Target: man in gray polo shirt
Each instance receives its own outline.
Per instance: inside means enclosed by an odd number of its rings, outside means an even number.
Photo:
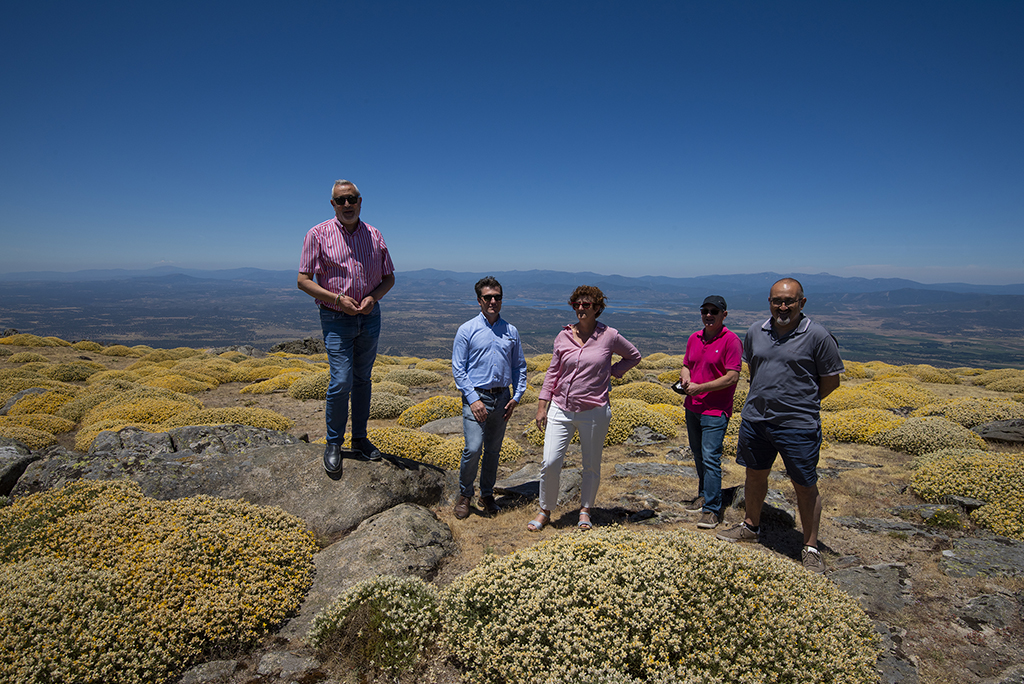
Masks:
[[[761,509],[768,490],[768,477],[777,454],[781,456],[796,493],[804,541],[802,561],[805,568],[814,573],[825,573],[825,563],[817,547],[822,498],[817,487],[817,465],[822,438],[819,415],[820,401],[838,387],[844,368],[835,338],[823,327],[801,314],[806,301],[801,284],[796,279],[786,278],[775,283],[769,292],[770,319],[750,327],[745,337],[743,357],[749,368],[750,388],[741,416],[737,462],[746,468],[745,489],[745,521],[717,536],[724,541],[758,541]]]

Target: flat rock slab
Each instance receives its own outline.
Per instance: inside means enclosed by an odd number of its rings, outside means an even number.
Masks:
[[[450,528],[428,509],[415,504],[402,504],[369,518],[361,523],[353,533],[318,553],[315,558],[316,573],[314,583],[303,602],[298,615],[287,623],[279,634],[285,638],[294,639],[305,637],[313,618],[339,595],[358,582],[387,574],[403,577],[415,576],[425,580],[433,578],[441,561],[457,550]]]
[[[537,463],[530,463],[511,475],[495,483],[494,491],[498,494],[532,500],[539,498],[539,482],[541,465]],[[558,505],[563,505],[580,495],[581,476],[579,468],[562,468],[559,485]]]
[[[955,540],[952,549],[943,551],[941,564],[948,575],[956,577],[969,576],[1000,577],[1017,577],[1024,576],[1024,543],[1000,537],[989,539],[968,538]]]
[[[1013,419],[1009,420],[996,421],[975,426],[972,430],[981,437],[986,440],[1005,442],[1018,443],[1024,442],[1024,419]]]
[[[858,601],[863,609],[872,616],[896,612],[913,602],[909,573],[905,564],[880,564],[876,565],[853,567],[831,572],[829,576],[843,591]]]
[[[905,534],[909,536],[920,536],[932,539],[944,540],[949,539],[947,535],[911,523],[903,520],[897,520],[874,518],[859,518],[847,516],[839,516],[831,519],[833,523],[852,529],[860,531],[884,534],[890,533]]]
[[[442,435],[464,434],[464,419],[460,416],[455,416],[431,421],[421,426],[419,430],[428,433]]]
[[[323,446],[307,444],[281,432],[241,426],[221,426],[201,428],[183,428],[162,434],[127,429],[120,432],[121,449],[91,454],[58,450],[29,465],[15,487],[15,496],[57,487],[75,479],[131,479],[139,483],[145,495],[164,500],[200,495],[239,499],[262,505],[275,505],[303,519],[321,539],[333,540],[369,517],[406,501],[432,507],[445,500],[448,479],[443,469],[391,456],[379,462],[345,459],[343,475],[335,482],[323,472]]]
[[[623,463],[616,464],[612,476],[617,478],[628,477],[644,478],[648,477],[667,476],[694,478],[698,477],[695,468],[683,465],[662,463]]]

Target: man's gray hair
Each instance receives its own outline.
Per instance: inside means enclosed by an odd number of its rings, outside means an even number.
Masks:
[[[348,180],[343,179],[339,179],[333,183],[331,194],[333,200],[334,192],[339,186],[351,186],[355,191],[356,195],[362,196],[357,186],[352,182]]]

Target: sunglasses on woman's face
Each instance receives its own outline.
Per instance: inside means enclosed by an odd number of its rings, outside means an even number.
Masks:
[[[569,302],[571,307],[575,309],[577,308],[588,309],[595,306],[593,302],[585,301],[576,301],[574,302]]]

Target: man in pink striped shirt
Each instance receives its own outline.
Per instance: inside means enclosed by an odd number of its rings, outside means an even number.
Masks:
[[[326,446],[324,454],[324,467],[329,476],[336,479],[342,474],[341,446],[344,440],[350,394],[352,405],[352,448],[370,460],[380,460],[381,452],[366,438],[371,396],[371,372],[376,355],[381,317],[378,301],[394,286],[394,267],[380,231],[360,220],[361,194],[353,182],[338,179],[333,185],[331,199],[336,217],[310,228],[304,240],[297,283],[299,288],[317,300],[330,369],[330,380],[326,397]]]

